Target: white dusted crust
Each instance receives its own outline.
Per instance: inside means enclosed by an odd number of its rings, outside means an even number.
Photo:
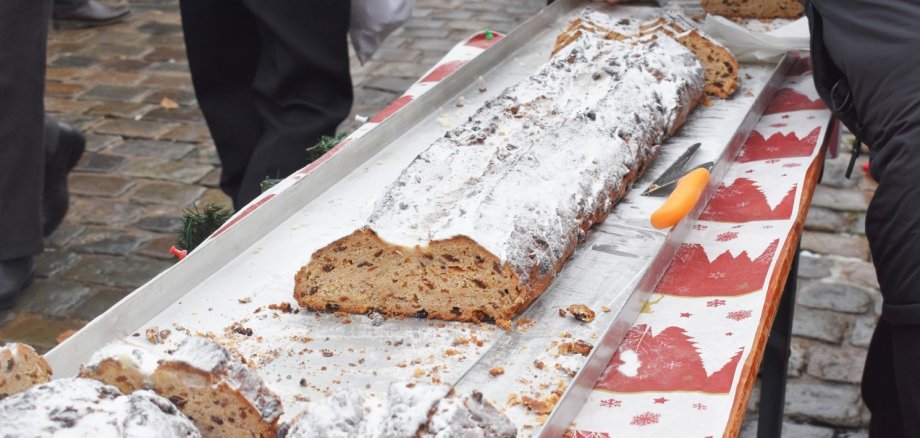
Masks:
[[[591,34],[607,39],[619,40],[637,44],[646,43],[656,39],[662,34],[674,39],[694,53],[704,69],[706,82],[705,91],[707,95],[725,99],[730,97],[737,89],[740,83],[738,72],[739,68],[737,61],[728,49],[701,30],[697,23],[687,16],[677,13],[669,13],[659,16],[652,20],[641,22],[634,19],[622,19],[614,21],[610,16],[586,8],[581,15],[575,18],[564,32],[557,37],[553,53],[558,52],[584,35]]]
[[[627,44],[588,33],[573,42],[532,76],[485,103],[469,121],[435,142],[412,162],[386,191],[368,218],[367,226],[315,252],[310,262],[296,276],[295,296],[302,307],[362,313],[371,309],[384,313],[462,320],[509,320],[543,292],[592,224],[601,221],[650,162],[660,144],[679,127],[702,96],[704,81],[701,65],[690,51],[667,36],[645,44]]]
[[[481,393],[475,391],[469,396],[458,396],[454,395],[440,400],[434,408],[426,425],[418,434],[421,438],[452,438],[456,437],[483,438],[511,438],[517,436],[517,429],[505,415],[499,412],[488,402],[484,401]]]
[[[193,423],[166,400],[149,391],[140,391],[125,396],[115,388],[93,380],[77,379],[61,379],[33,387],[23,392],[0,401],[0,430],[4,437],[18,437],[27,438],[48,436],[145,438],[150,437],[177,438],[189,438],[201,436]]]
[[[138,390],[154,388],[151,378],[157,367],[160,357],[159,355],[141,348],[120,343],[112,343],[95,352],[88,362],[81,366],[79,377],[90,378],[115,386],[124,393],[131,393]]]
[[[255,370],[249,367],[241,357],[218,344],[205,338],[189,337],[168,356],[137,347],[116,344],[101,349],[81,369],[80,376],[98,380],[128,392],[150,388],[176,405],[182,412],[193,420],[205,437],[239,436],[274,437],[278,421],[283,411],[280,399],[264,383]]]
[[[299,415],[292,421],[287,430],[286,438],[349,438],[361,436],[362,430],[366,415],[365,408],[365,398],[360,391],[353,389],[346,389],[321,400]]]
[[[288,426],[285,438],[403,438],[408,437],[453,438],[457,437],[508,438],[516,436],[516,429],[505,415],[500,413],[477,392],[467,396],[460,396],[451,392],[449,386],[396,382],[391,384],[385,398],[367,397],[357,390],[349,389],[334,394],[319,401],[295,418]]]
[[[27,389],[34,385],[47,382],[51,379],[52,371],[50,365],[30,345],[11,343],[0,347],[0,399],[7,397]]]

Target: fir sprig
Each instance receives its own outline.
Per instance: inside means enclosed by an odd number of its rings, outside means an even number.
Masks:
[[[233,213],[232,209],[224,206],[213,204],[206,204],[201,211],[196,207],[192,207],[184,211],[182,218],[182,226],[178,234],[176,245],[178,248],[187,250],[191,252],[213,233],[218,229],[231,217]]]
[[[345,138],[350,133],[346,132],[342,132],[334,136],[321,136],[315,145],[307,148],[306,150],[309,155],[309,161],[312,162],[333,148]]]

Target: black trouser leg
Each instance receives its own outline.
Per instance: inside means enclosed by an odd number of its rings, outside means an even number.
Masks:
[[[870,432],[871,438],[903,438],[916,436],[920,431],[920,405],[917,397],[920,392],[920,376],[916,372],[920,355],[917,350],[920,332],[916,326],[898,326],[892,325],[884,320],[880,320],[873,335],[869,348],[862,380],[862,396],[871,413]]]
[[[308,157],[305,149],[313,145],[323,135],[334,135],[336,127],[347,117],[351,107],[353,95],[349,67],[347,40],[351,2],[338,0],[313,0],[309,2],[273,2],[269,8],[263,0],[243,0],[256,17],[262,42],[258,71],[253,86],[256,105],[266,128],[251,158],[240,196],[248,200],[258,196],[260,182],[267,177],[281,179],[308,164]]]
[[[235,200],[238,195],[249,159],[264,129],[254,103],[251,88],[257,67],[260,41],[254,17],[236,0],[181,0],[180,5],[184,35],[191,73],[197,99],[204,115],[217,149],[222,164],[221,187],[226,194]]]
[[[0,261],[38,254],[42,251],[42,196],[44,173],[44,153],[43,146],[44,112],[43,102],[48,22],[50,18],[50,0],[1,0],[0,5]]]
[[[222,187],[234,200],[235,207],[240,208],[260,193],[260,183],[265,177],[283,178],[307,164],[306,148],[313,145],[320,136],[334,134],[336,126],[349,114],[352,98],[346,37],[349,20],[349,2],[330,0],[303,2],[267,2],[256,0],[183,0],[181,4],[188,56],[197,97],[209,126],[224,168],[221,181]]]

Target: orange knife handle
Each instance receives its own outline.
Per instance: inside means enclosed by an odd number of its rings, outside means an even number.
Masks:
[[[676,224],[689,214],[700,198],[709,181],[710,174],[708,170],[704,168],[699,168],[690,172],[681,178],[677,183],[674,190],[662,206],[655,211],[651,216],[650,221],[652,226],[657,229],[662,229],[670,227]]]

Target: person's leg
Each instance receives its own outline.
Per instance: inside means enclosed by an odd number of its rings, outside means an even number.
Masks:
[[[258,64],[260,39],[254,18],[237,0],[181,0],[180,4],[184,34],[191,73],[197,99],[203,113],[216,146],[222,164],[221,189],[233,199],[237,199],[247,166],[264,129],[253,99],[252,85]],[[235,203],[237,208],[244,204]]]
[[[72,126],[58,121],[46,114],[44,122],[44,138],[45,172],[42,205],[43,215],[42,220],[43,236],[50,236],[63,220],[69,208],[69,196],[67,182],[68,174],[77,164],[85,149],[86,141],[84,135]]]
[[[920,347],[920,325],[891,325],[894,372],[894,379],[897,383],[897,396],[901,410],[904,414],[902,418],[903,430],[913,436],[920,436]]]
[[[337,0],[316,0],[308,2],[267,2],[260,0],[243,0],[257,18],[262,43],[261,56],[253,86],[257,108],[266,128],[250,160],[237,202],[238,207],[259,195],[261,181],[266,178],[283,178],[308,164],[308,155],[305,149],[313,145],[323,135],[334,135],[336,128],[349,113],[353,99],[347,45],[347,33],[349,24],[350,2]]]
[[[870,438],[882,438],[887,437],[894,438],[905,437],[903,426],[904,422],[899,400],[896,395],[898,391],[898,384],[896,380],[891,326],[884,321],[880,320],[871,340],[862,379],[862,398],[871,412],[870,429]]]
[[[0,103],[0,166],[0,308],[5,307],[20,291],[31,274],[31,257],[42,252],[42,196],[44,172],[44,159],[43,142],[44,116],[43,101],[48,20],[50,16],[50,0],[0,0]]]

